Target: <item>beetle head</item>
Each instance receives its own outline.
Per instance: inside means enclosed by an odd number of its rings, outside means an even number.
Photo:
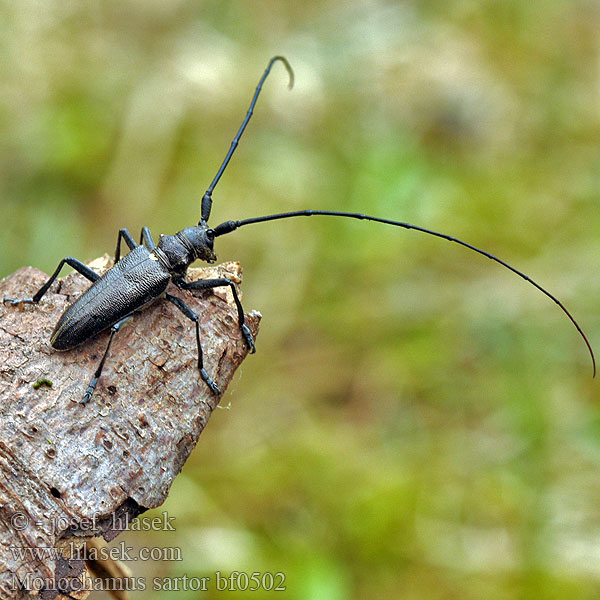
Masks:
[[[213,263],[218,259],[213,249],[215,235],[213,230],[206,223],[201,221],[197,226],[184,229],[178,235],[184,244],[189,244],[193,254],[193,260],[199,259],[209,263]]]
[[[161,235],[157,249],[159,258],[161,257],[167,268],[174,276],[184,276],[189,266],[198,259],[211,263],[215,262],[217,258],[213,250],[214,236],[214,231],[204,224],[184,229],[173,235]]]

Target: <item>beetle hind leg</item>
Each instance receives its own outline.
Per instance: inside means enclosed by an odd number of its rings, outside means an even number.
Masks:
[[[100,278],[100,275],[98,274],[89,267],[80,261],[72,257],[64,257],[61,261],[56,269],[46,282],[36,293],[33,297],[29,298],[14,299],[7,297],[3,298],[3,303],[7,303],[12,305],[25,304],[37,304],[46,293],[59,274],[64,264],[67,264],[89,280],[89,281],[94,282]]]
[[[114,337],[122,326],[132,320],[133,316],[129,315],[116,323],[111,328],[111,332],[108,344],[100,363],[93,377],[81,402],[82,406],[88,403],[91,398],[101,374]]]

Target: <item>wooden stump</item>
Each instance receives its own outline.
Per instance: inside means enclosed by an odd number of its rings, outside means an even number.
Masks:
[[[63,310],[91,284],[76,272],[56,281],[37,306],[0,304],[0,583],[0,598],[12,599],[36,596],[48,600],[61,597],[60,591],[50,584],[58,577],[72,598],[86,598],[87,592],[73,592],[86,571],[83,560],[70,560],[55,551],[71,539],[81,544],[92,536],[115,537],[114,516],[130,519],[163,503],[174,479],[189,456],[220,397],[214,396],[198,374],[195,328],[172,304],[161,300],[135,315],[133,320],[116,335],[102,375],[90,402],[84,406],[80,403],[108,342],[107,330],[73,350],[58,353],[49,344],[50,335]],[[206,370],[223,391],[248,352],[237,324],[237,314],[230,289],[222,288],[199,293],[186,292],[172,286],[169,292],[182,298],[199,316]],[[19,270],[0,282],[0,297],[31,297],[49,276],[31,267]],[[232,261],[215,267],[189,270],[188,280],[225,277],[241,283],[241,266]],[[98,273],[112,266],[107,255],[89,264]],[[256,337],[261,314],[252,311],[246,321]]]

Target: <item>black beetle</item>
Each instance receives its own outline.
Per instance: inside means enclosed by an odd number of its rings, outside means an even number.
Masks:
[[[163,297],[180,309],[186,317],[195,322],[198,353],[198,366],[202,378],[215,394],[221,394],[219,387],[204,369],[198,316],[183,300],[165,292],[170,281],[183,290],[203,290],[223,286],[231,287],[238,314],[238,323],[243,337],[251,352],[255,351],[254,340],[244,320],[244,312],[233,282],[225,278],[186,282],[185,277],[189,266],[198,259],[211,263],[217,259],[213,248],[215,238],[235,230],[244,225],[301,216],[321,215],[366,220],[414,230],[455,242],[504,266],[530,283],[554,301],[572,321],[585,342],[592,360],[594,376],[597,372],[594,353],[584,333],[572,315],[558,299],[526,275],[495,256],[455,237],[407,223],[357,213],[317,210],[302,210],[222,223],[213,229],[208,225],[212,204],[212,193],[229,162],[251,117],[263,84],[275,62],[281,61],[289,73],[291,89],[293,85],[293,72],[287,60],[281,56],[275,56],[269,62],[256,88],[249,108],[224,160],[202,199],[201,219],[198,225],[184,229],[172,236],[165,235],[155,244],[147,227],[142,228],[139,246],[126,229],[119,230],[114,266],[101,277],[80,261],[72,257],[64,258],[51,276],[32,298],[14,299],[4,297],[4,302],[14,304],[39,302],[56,278],[65,263],[93,282],[92,286],[64,311],[51,336],[51,345],[58,350],[69,350],[106,329],[112,329],[106,350],[82,400],[83,405],[89,401],[100,376],[114,336],[121,326],[132,318],[134,312]],[[124,258],[120,259],[120,247],[123,239],[131,251]]]

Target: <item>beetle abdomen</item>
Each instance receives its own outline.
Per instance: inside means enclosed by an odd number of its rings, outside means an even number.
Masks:
[[[166,289],[170,280],[170,274],[160,263],[152,258],[150,252],[142,245],[133,250],[100,278],[72,304],[67,308],[59,320],[51,336],[51,345],[58,350],[69,350],[111,326],[121,319],[160,297]]]

